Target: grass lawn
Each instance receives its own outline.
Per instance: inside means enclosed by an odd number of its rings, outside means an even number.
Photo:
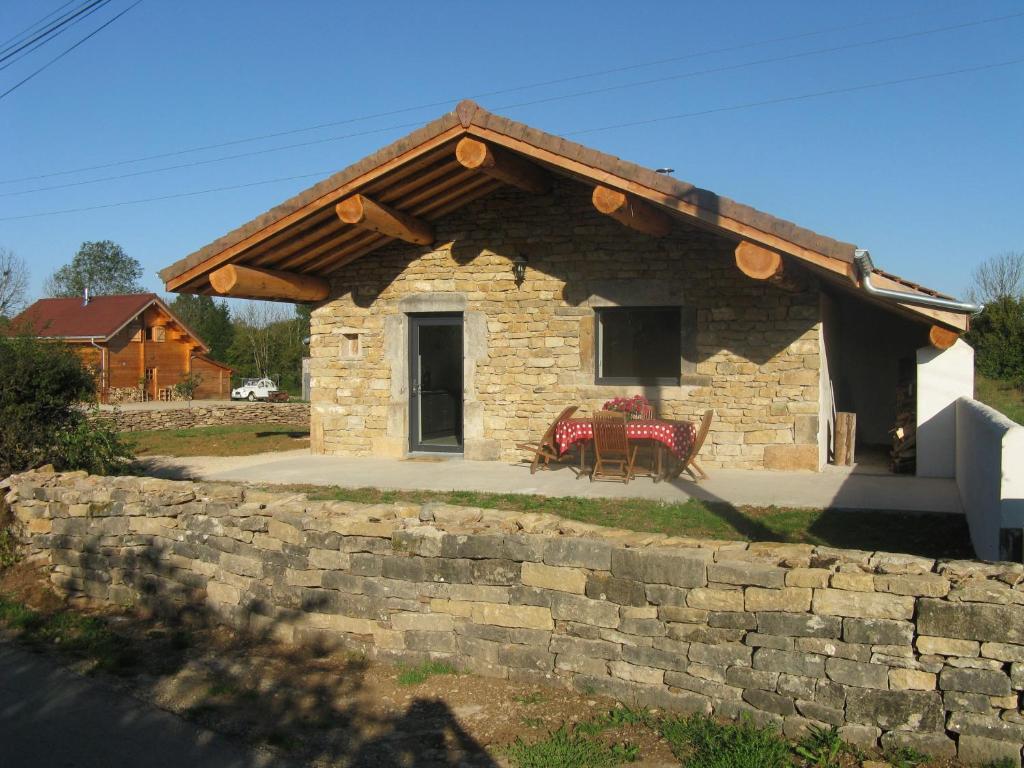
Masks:
[[[641,499],[598,499],[574,497],[552,498],[541,496],[474,492],[392,491],[369,488],[355,489],[312,486],[291,487],[307,493],[310,498],[375,503],[439,501],[457,505],[525,512],[545,512],[573,520],[636,531],[665,533],[671,536],[740,540],[806,543],[845,548],[899,552],[931,557],[974,557],[965,520],[955,515],[860,511],[843,511],[773,507],[738,507],[724,503],[709,503],[691,499],[683,503],[670,503]]]
[[[1015,422],[1024,424],[1024,391],[1005,381],[990,379],[978,374],[975,379],[976,399],[999,411]]]
[[[197,456],[231,456],[250,455],[265,452],[309,448],[309,426],[296,426],[276,424],[248,424],[172,430],[152,430],[120,433],[136,455]]]

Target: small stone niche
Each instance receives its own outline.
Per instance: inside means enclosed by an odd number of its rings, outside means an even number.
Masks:
[[[340,351],[340,358],[346,360],[351,360],[360,359],[362,350],[361,338],[361,334],[357,331],[346,329],[341,332]]]

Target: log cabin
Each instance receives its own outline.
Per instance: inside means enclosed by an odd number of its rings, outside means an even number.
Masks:
[[[96,373],[98,397],[102,403],[113,403],[140,400],[175,399],[174,386],[193,373],[201,380],[193,397],[197,399],[225,399],[230,396],[232,371],[229,367],[209,357],[207,345],[177,317],[155,293],[40,299],[15,318],[14,327],[40,338],[59,339],[69,344]]]
[[[537,440],[564,405],[575,404],[591,412],[612,398],[645,395],[665,418],[694,420],[708,408],[717,414],[700,457],[710,467],[819,470],[837,456],[836,431],[844,431],[838,453],[847,456],[854,444],[889,451],[893,430],[918,432],[917,473],[948,477],[953,467],[951,403],[973,388],[973,352],[961,338],[977,308],[875,267],[866,251],[655,171],[489,112],[470,100],[457,108],[282,203],[160,272],[168,291],[311,303],[312,447],[323,454],[402,456],[424,452],[457,453],[468,459],[517,460],[517,444]]]

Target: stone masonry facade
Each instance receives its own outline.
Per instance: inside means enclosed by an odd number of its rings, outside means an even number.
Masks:
[[[655,238],[635,232],[595,212],[587,187],[564,180],[549,195],[532,196],[513,189],[501,190],[435,223],[437,242],[428,248],[395,243],[344,266],[333,279],[334,296],[314,310],[312,321],[312,438],[314,451],[330,454],[400,456],[408,450],[408,314],[422,312],[462,312],[464,320],[464,425],[466,458],[512,460],[522,457],[515,444],[537,439],[564,406],[574,403],[590,414],[611,397],[642,393],[655,403],[660,417],[696,420],[710,407],[717,415],[701,455],[703,465],[748,468],[819,468],[820,287],[806,274],[803,292],[789,292],[743,275],[733,261],[734,243],[679,222],[670,236]],[[608,306],[677,306],[682,308],[681,384],[677,386],[598,386],[595,376],[595,308]],[[517,255],[528,259],[525,281],[517,287],[509,261]]]
[[[1024,567],[1018,564],[954,561],[808,545],[683,539],[597,527],[546,515],[427,504],[368,505],[311,501],[300,495],[258,491],[241,486],[39,471],[0,482],[28,560],[46,569],[57,588],[110,603],[174,612],[189,604],[203,607],[226,624],[281,640],[351,648],[374,659],[405,663],[445,659],[466,672],[606,694],[630,703],[734,718],[746,713],[760,723],[776,723],[788,736],[799,736],[812,725],[838,727],[844,739],[866,747],[899,745],[977,765],[1005,757],[1018,766],[1024,734]]]

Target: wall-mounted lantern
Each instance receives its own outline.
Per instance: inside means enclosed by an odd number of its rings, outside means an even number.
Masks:
[[[525,272],[527,263],[527,259],[521,255],[517,255],[511,259],[513,274],[516,285],[518,286],[522,284],[525,278]]]

